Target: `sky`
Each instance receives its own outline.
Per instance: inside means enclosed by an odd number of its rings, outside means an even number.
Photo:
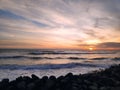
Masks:
[[[62,49],[87,49],[91,48],[95,49],[114,50],[120,50],[120,0],[0,0],[0,48],[41,48]]]

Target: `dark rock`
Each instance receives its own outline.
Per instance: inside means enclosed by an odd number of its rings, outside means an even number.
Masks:
[[[100,90],[111,90],[111,87],[100,87]],[[115,90],[116,90],[116,89],[115,88]]]
[[[0,90],[6,90],[6,89],[9,85],[9,79],[3,79],[0,83]]]
[[[35,84],[33,83],[29,83],[27,86],[27,90],[33,90],[35,88]]]
[[[6,88],[8,89],[6,90],[18,90],[18,88],[14,86],[10,86]]]
[[[26,86],[26,85],[25,81],[21,81],[23,82],[19,82],[17,85],[17,88],[20,90],[25,90]]]
[[[12,81],[10,81],[10,85],[13,86],[14,86],[18,83],[20,83],[18,81],[14,80]]]
[[[45,76],[41,79],[42,83],[46,83],[47,79],[48,81],[48,76]]]
[[[68,73],[65,77],[71,77],[69,78],[73,77],[73,74],[72,73]]]
[[[32,80],[30,77],[26,76],[24,76],[23,78],[23,82],[24,81],[28,84],[33,81]]]
[[[93,86],[95,85],[88,87],[92,90],[98,90],[97,86]]]
[[[48,76],[43,76],[42,79],[44,80],[48,80]]]
[[[48,79],[45,85],[46,88],[49,89],[53,87],[54,87],[55,82],[53,81],[55,80],[52,80]]]
[[[79,90],[78,87],[74,87],[76,86],[72,87],[72,90]]]
[[[120,86],[118,87],[111,87],[110,90],[120,90]]]
[[[64,76],[59,76],[57,79],[57,81],[62,81],[60,80],[64,79]]]
[[[38,80],[40,78],[36,76],[37,75],[32,74],[31,76],[33,80]]]
[[[50,76],[50,78],[48,79],[52,80],[56,80],[56,77],[54,76]]]
[[[16,81],[19,82],[23,81],[23,79],[21,75],[20,77],[16,78]]]
[[[3,79],[2,82],[3,83],[9,83],[9,79],[5,78],[7,79]]]

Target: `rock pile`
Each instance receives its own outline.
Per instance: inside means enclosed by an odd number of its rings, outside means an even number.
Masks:
[[[9,79],[3,79],[0,83],[0,90],[120,90],[120,65],[115,65],[117,66],[111,66],[110,68],[103,70],[99,71],[95,71],[91,73],[79,75],[74,75],[71,73],[66,74],[68,75],[62,76],[61,76],[57,78],[54,76],[49,76],[51,77],[45,76],[41,78],[40,78],[33,74],[31,77],[25,76],[21,76],[12,81],[9,81]]]

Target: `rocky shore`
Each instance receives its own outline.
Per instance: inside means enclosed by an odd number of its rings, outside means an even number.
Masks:
[[[112,66],[109,68],[104,70],[96,71],[95,71],[91,73],[76,75],[71,74],[73,73],[68,73],[67,75],[63,76],[61,76],[57,78],[54,76],[49,76],[51,77],[45,76],[41,78],[40,78],[34,74],[30,76],[32,77],[25,76],[21,76],[12,81],[9,81],[9,79],[3,79],[0,83],[0,90],[120,90],[120,65],[114,65],[116,66]]]

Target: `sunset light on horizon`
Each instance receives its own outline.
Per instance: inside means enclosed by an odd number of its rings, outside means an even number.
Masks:
[[[31,48],[42,49],[71,49],[94,50],[120,50],[120,0],[0,0],[0,48]]]

